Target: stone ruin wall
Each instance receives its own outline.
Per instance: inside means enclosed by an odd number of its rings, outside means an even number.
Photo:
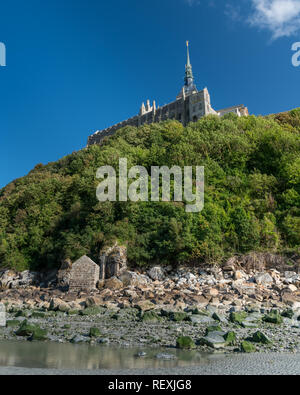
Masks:
[[[98,281],[99,281],[100,269],[99,265],[93,264],[80,263],[76,264],[76,262],[72,267],[71,277],[70,282],[69,290],[75,292],[83,290],[89,291],[95,289]]]

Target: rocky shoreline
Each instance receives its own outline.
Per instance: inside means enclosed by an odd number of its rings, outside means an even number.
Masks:
[[[150,347],[175,347],[185,349],[195,349],[205,352],[253,352],[257,351],[278,352],[300,352],[300,276],[298,272],[298,260],[292,266],[281,258],[268,254],[252,254],[245,257],[234,257],[221,266],[210,266],[192,269],[187,267],[171,268],[154,267],[143,272],[125,270],[120,275],[98,282],[98,289],[87,292],[66,292],[55,286],[55,280],[48,274],[50,282],[35,283],[37,275],[27,272],[19,274],[17,280],[14,273],[6,271],[0,277],[0,302],[6,306],[6,326],[0,329],[0,340],[37,340],[108,345]]]

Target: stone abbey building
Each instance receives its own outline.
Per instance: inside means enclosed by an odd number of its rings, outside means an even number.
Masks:
[[[185,126],[191,122],[195,122],[199,119],[207,115],[212,114],[222,116],[228,113],[233,113],[239,116],[245,116],[249,115],[247,107],[240,105],[231,107],[216,111],[211,107],[210,97],[207,87],[200,91],[198,91],[195,85],[189,51],[189,44],[187,41],[187,62],[185,70],[185,74],[184,85],[175,101],[162,107],[156,106],[155,100],[151,106],[149,99],[146,104],[142,104],[139,114],[127,120],[95,133],[88,138],[88,145],[99,144],[105,137],[113,135],[117,130],[126,126],[133,126],[137,127],[147,123],[148,124],[162,121],[170,119],[174,119],[179,121]]]

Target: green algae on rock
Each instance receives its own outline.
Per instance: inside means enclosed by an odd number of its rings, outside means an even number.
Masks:
[[[194,349],[196,346],[194,342],[191,337],[187,336],[180,336],[182,337],[178,337],[176,343],[176,348],[183,349]]]
[[[249,353],[256,352],[256,348],[251,342],[247,341],[243,341],[241,344],[241,351],[245,353]]]

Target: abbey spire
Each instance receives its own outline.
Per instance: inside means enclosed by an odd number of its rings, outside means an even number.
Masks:
[[[187,50],[187,63],[185,69],[185,77],[184,82],[185,80],[185,86],[189,86],[194,85],[194,79],[192,70],[192,66],[190,60],[189,45],[189,41],[186,42]]]
[[[190,59],[189,45],[189,41],[186,42],[187,50],[187,62],[185,68],[185,72],[184,85],[181,92],[178,97],[179,98],[184,97],[197,92],[197,89],[194,83],[194,79],[191,62]]]

